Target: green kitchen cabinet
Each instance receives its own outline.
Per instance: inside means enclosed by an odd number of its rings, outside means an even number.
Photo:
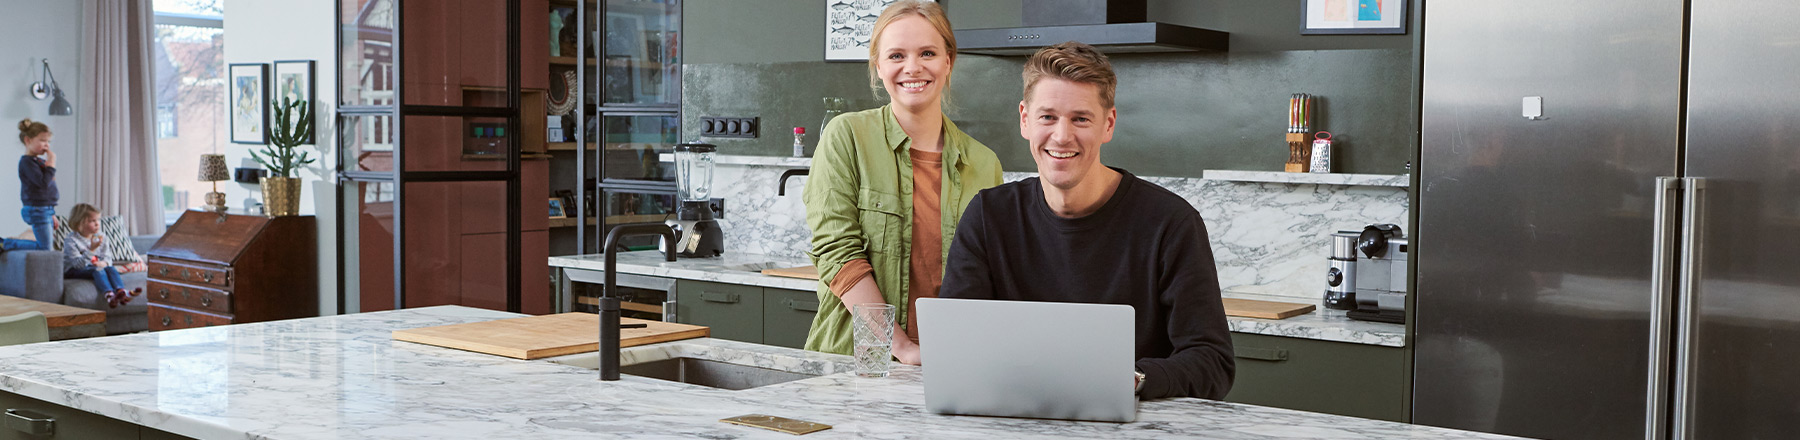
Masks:
[[[1232,333],[1236,363],[1235,381],[1226,401],[1401,422],[1409,422],[1407,403],[1410,371],[1403,348],[1241,333]]]
[[[10,392],[0,391],[0,406],[14,415],[3,415],[8,418],[6,423],[0,423],[0,440],[24,439],[187,439],[185,437],[101,415]],[[51,435],[31,435],[34,429],[50,430]]]
[[[793,348],[803,348],[810,327],[819,306],[817,292],[790,290],[764,287],[763,344]]]
[[[762,287],[689,280],[677,280],[676,320],[682,323],[709,326],[712,337],[754,343],[764,343],[764,296]]]

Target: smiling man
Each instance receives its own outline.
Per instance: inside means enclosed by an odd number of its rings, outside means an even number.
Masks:
[[[1204,225],[1198,212],[1183,199],[1122,169],[1102,165],[1101,149],[1112,137],[1118,117],[1113,101],[1117,80],[1106,57],[1086,44],[1068,42],[1042,49],[1027,61],[1024,71],[1024,98],[1019,107],[1021,135],[1028,140],[1040,176],[981,191],[967,207],[955,235],[940,296],[954,298],[1121,304],[1135,307],[1138,394],[1141,399],[1172,397],[1223,398],[1231,387],[1235,367],[1212,254]]]

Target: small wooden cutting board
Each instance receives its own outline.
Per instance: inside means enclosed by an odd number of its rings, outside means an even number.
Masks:
[[[1222,299],[1226,315],[1265,319],[1283,319],[1312,312],[1316,308],[1315,305],[1242,299],[1226,298]]]
[[[573,312],[560,314],[526,317],[392,331],[392,339],[529,360],[564,355],[597,351],[599,338],[599,316],[592,313]],[[647,324],[646,328],[621,328],[621,347],[626,347],[709,336],[709,327],[629,318],[621,318],[621,324]]]
[[[796,278],[818,280],[820,277],[816,267],[811,265],[799,267],[772,269],[766,269],[760,272],[765,275]]]

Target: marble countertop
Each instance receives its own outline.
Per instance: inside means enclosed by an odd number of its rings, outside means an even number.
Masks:
[[[637,251],[618,254],[621,273],[808,291],[817,291],[817,281],[811,280],[763,275],[761,269],[805,266],[811,264],[804,261],[790,261],[758,254],[727,253],[717,258],[681,258],[674,262],[666,262],[659,251]],[[1347,319],[1341,312],[1333,312],[1320,307],[1312,313],[1280,320],[1271,320],[1228,316],[1230,330],[1235,332],[1395,347],[1404,347],[1406,342],[1404,325]],[[549,257],[549,266],[604,271],[604,257],[600,255]],[[1295,303],[1307,302],[1292,297],[1224,292],[1223,297]]]
[[[1236,439],[1352,438],[1490,439],[1507,437],[1422,426],[1196,399],[1168,399],[1141,403],[1137,422],[1127,424],[934,415],[924,412],[921,368],[898,365],[888,379],[855,378],[848,357],[705,338],[628,348],[621,355],[625,365],[683,355],[824,376],[741,391],[728,391],[631,376],[615,382],[600,382],[596,371],[546,360],[527,361],[391,340],[393,330],[508,318],[522,315],[456,306],[433,307],[0,347],[0,389],[177,434],[205,439],[244,438],[275,440],[328,439],[656,438],[794,438],[787,434],[722,423],[717,420],[757,412],[834,425],[805,438],[1096,438],[1143,439],[1181,437]],[[592,358],[593,354],[565,356],[564,361]]]

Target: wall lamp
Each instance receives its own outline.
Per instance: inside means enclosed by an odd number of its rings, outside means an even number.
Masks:
[[[39,82],[32,83],[30,87],[31,94],[35,99],[42,100],[52,95],[54,96],[49,108],[49,114],[60,116],[72,115],[72,106],[65,97],[63,92],[55,80],[46,58],[43,62],[42,74]]]

